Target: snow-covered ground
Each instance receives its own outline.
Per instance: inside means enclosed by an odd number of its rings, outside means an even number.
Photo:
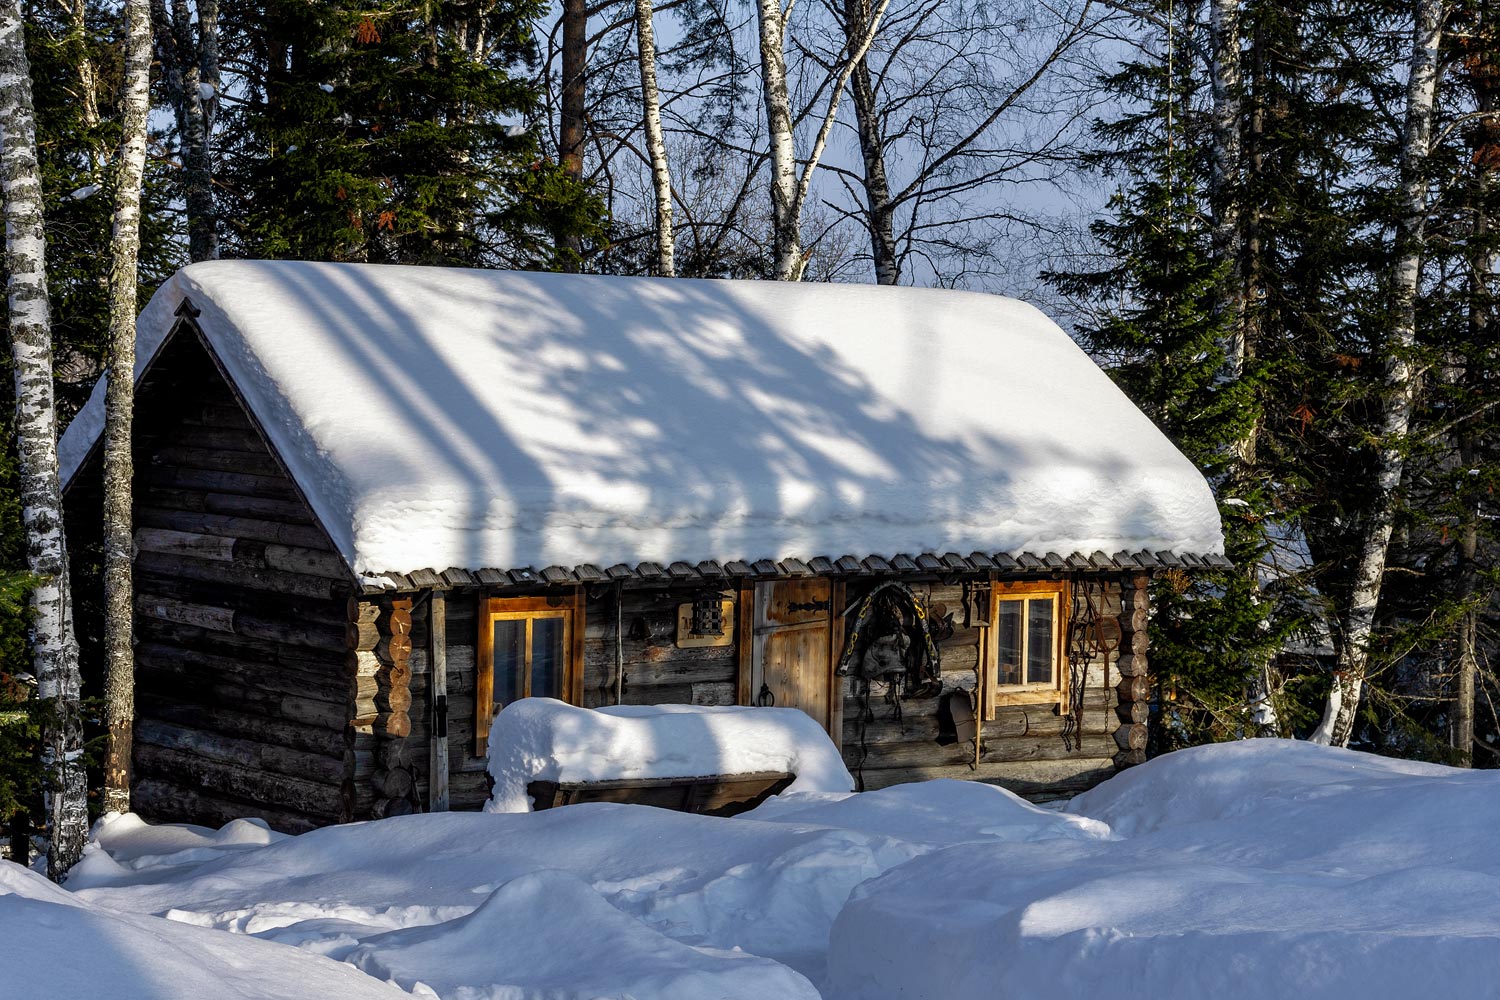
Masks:
[[[784,795],[741,817],[721,819],[601,803],[530,813],[444,814],[396,818],[285,837],[243,820],[220,831],[144,825],[130,816],[106,821],[65,892],[12,865],[0,866],[0,936],[6,996],[61,999],[104,989],[113,997],[191,998],[437,996],[452,1000],[634,998],[1138,997],[1142,999],[1493,996],[1500,981],[1500,773],[1458,771],[1285,741],[1249,741],[1180,752],[1136,768],[1075,799],[1064,813],[1036,808],[992,786],[942,781],[865,793],[812,792]]]

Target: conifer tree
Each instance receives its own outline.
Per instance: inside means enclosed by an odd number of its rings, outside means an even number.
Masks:
[[[528,266],[553,260],[552,237],[559,232],[592,233],[600,217],[599,205],[540,156],[525,123],[538,98],[532,83],[510,71],[532,57],[529,21],[538,12],[534,0],[514,5],[476,5],[447,0],[423,4],[268,1],[256,30],[266,58],[238,124],[234,161],[225,168],[243,201],[238,250],[248,256],[423,264]]]

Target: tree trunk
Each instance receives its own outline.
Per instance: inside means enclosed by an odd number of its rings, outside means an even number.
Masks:
[[[97,102],[98,81],[96,68],[90,56],[87,43],[88,33],[86,18],[87,8],[86,0],[73,0],[71,11],[71,29],[78,37],[77,45],[78,61],[75,69],[79,84],[78,93],[80,118],[85,128],[91,131],[97,128],[101,123]],[[98,162],[93,162],[90,168],[97,168]]]
[[[778,0],[757,0],[763,92],[767,121],[770,153],[772,226],[772,276],[778,280],[799,280],[805,263],[800,238],[800,207],[797,203],[798,181],[792,116],[786,72],[783,11]]]
[[[670,170],[661,121],[659,92],[657,83],[652,0],[636,0],[636,21],[644,123],[648,156],[650,160],[655,200],[657,239],[657,273],[661,276],[670,277],[675,275],[674,258],[673,214]]]
[[[1439,70],[1438,57],[1445,11],[1443,0],[1418,0],[1407,92],[1407,105],[1401,159],[1401,216],[1399,220],[1397,252],[1392,275],[1393,319],[1383,352],[1389,360],[1385,374],[1374,499],[1365,523],[1350,602],[1344,614],[1342,643],[1324,715],[1311,740],[1325,745],[1348,746],[1370,658],[1369,651],[1395,515],[1396,497],[1404,466],[1403,443],[1409,429],[1415,379],[1411,355],[1415,340],[1415,304],[1420,277],[1427,210],[1427,184],[1423,169],[1430,149],[1433,110]]]
[[[1239,0],[1214,0],[1212,11],[1213,45],[1213,191],[1215,212],[1213,240],[1216,257],[1229,265],[1222,286],[1220,309],[1226,316],[1230,330],[1226,363],[1231,379],[1240,377],[1244,369],[1246,346],[1244,332],[1245,302],[1242,262],[1243,241],[1238,200],[1238,191],[1242,154],[1240,135],[1241,99]]]
[[[894,232],[894,205],[886,169],[878,106],[872,78],[866,58],[861,57],[854,66],[851,81],[857,128],[864,166],[863,182],[867,198],[868,224],[877,284],[898,285],[900,276]],[[847,45],[853,49],[866,32],[870,13],[868,0],[846,0],[844,16]]]
[[[186,94],[185,118],[188,127],[184,143],[185,193],[189,219],[189,256],[192,261],[217,259],[219,255],[216,212],[213,189],[212,122],[220,86],[218,0],[198,0],[197,56],[195,69],[196,83]]]
[[[104,765],[104,810],[130,812],[131,742],[134,713],[132,486],[131,432],[134,400],[135,328],[142,183],[146,149],[152,36],[149,0],[128,0],[125,12],[125,59],[121,103],[122,134],[111,245],[109,355],[106,387],[103,474],[105,623],[104,627],[106,747]]]
[[[15,431],[18,452],[22,521],[26,532],[28,568],[40,581],[32,593],[35,672],[43,715],[42,762],[46,779],[45,802],[49,826],[48,874],[60,882],[81,855],[88,827],[79,702],[80,686],[77,646],[73,632],[56,448],[56,421],[51,366],[51,339],[41,187],[36,148],[33,103],[19,0],[0,0],[0,183],[3,187],[8,305],[16,400]]]
[[[559,141],[559,155],[561,166],[568,177],[581,184],[584,176],[583,152],[585,141],[587,33],[587,0],[562,0],[562,78]],[[559,241],[559,248],[565,251],[563,269],[574,273],[578,270],[582,247],[577,236],[568,236]]]

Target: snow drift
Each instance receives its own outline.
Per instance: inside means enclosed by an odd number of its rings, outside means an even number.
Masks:
[[[603,780],[709,776],[784,771],[797,777],[788,792],[851,792],[855,785],[837,750],[817,722],[800,710],[787,708],[707,707],[686,705],[610,706],[594,710],[578,708],[552,698],[526,698],[510,703],[496,717],[490,729],[488,770],[495,784],[486,810],[492,812],[528,812],[533,805],[525,789],[530,781],[582,782]]]

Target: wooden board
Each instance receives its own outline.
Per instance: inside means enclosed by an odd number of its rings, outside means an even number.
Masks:
[[[725,817],[748,811],[789,786],[795,777],[785,772],[758,772],[749,774],[568,783],[537,781],[528,784],[527,789],[536,810],[584,802],[619,802],[646,805],[686,812]]]
[[[750,696],[752,705],[768,702],[778,707],[794,707],[803,710],[828,730],[833,724],[832,586],[826,578],[810,578],[757,584],[754,591],[754,631],[752,647]]]

